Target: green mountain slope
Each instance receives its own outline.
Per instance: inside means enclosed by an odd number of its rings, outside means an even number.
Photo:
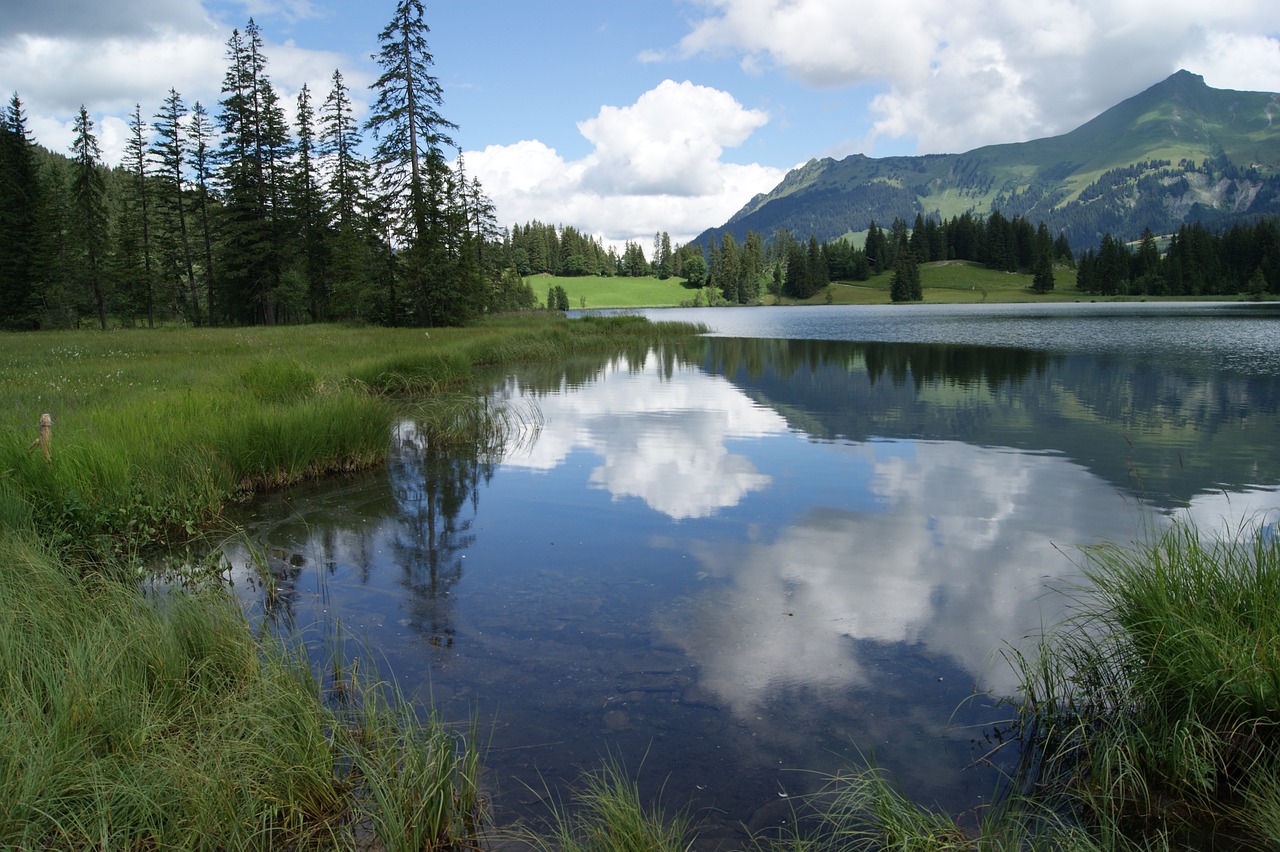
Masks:
[[[1212,89],[1199,76],[1181,70],[1160,83],[1110,109],[1065,135],[1019,143],[986,146],[961,154],[814,160],[792,171],[772,192],[755,197],[722,227],[710,229],[698,238],[704,244],[728,229],[741,242],[749,229],[769,237],[783,227],[804,238],[812,234],[825,241],[865,229],[872,218],[885,227],[899,216],[910,224],[919,213],[947,218],[967,212],[984,215],[997,208],[1008,217],[1021,215],[1064,233],[1075,247],[1094,246],[1104,232],[1134,240],[1145,227],[1164,234],[1189,221],[1221,223],[1242,217],[1280,213],[1280,94]]]

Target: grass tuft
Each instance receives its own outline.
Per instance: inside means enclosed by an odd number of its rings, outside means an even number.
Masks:
[[[543,852],[685,852],[693,846],[694,838],[691,822],[683,812],[670,817],[658,806],[644,804],[636,783],[617,760],[610,758],[598,771],[583,774],[575,796],[572,810],[563,806],[555,807],[550,831],[544,835],[531,835],[526,838],[532,847]]]

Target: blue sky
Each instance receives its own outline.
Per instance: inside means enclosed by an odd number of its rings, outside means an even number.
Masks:
[[[1196,0],[920,0],[907,4],[845,0],[559,0],[555,3],[505,0],[426,1],[430,43],[445,96],[444,115],[461,126],[456,135],[471,173],[480,177],[505,225],[535,219],[578,227],[613,243],[667,231],[680,242],[723,222],[753,196],[775,186],[787,170],[813,157],[944,152],[1064,132],[1184,67],[1218,88],[1280,91],[1280,3],[1243,0],[1209,4]],[[254,17],[266,37],[270,76],[288,99],[306,82],[321,101],[337,67],[359,99],[377,72],[370,56],[395,0],[0,0],[0,87],[21,94],[36,141],[61,151],[71,143],[71,120],[81,102],[90,110],[108,161],[118,160],[132,104],[153,116],[170,87],[216,112],[229,32]]]

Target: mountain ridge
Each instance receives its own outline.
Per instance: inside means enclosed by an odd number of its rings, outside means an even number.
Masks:
[[[859,153],[840,159],[813,159],[788,173],[774,190],[753,197],[723,225],[703,232],[696,241],[704,245],[729,230],[741,242],[749,229],[769,238],[782,227],[805,239],[811,234],[823,242],[863,230],[872,219],[884,227],[897,217],[912,222],[917,215],[949,218],[966,212],[983,217],[996,209],[1008,217],[1020,215],[1065,235],[1075,248],[1095,245],[1105,232],[1133,240],[1146,228],[1164,234],[1189,221],[1217,222],[1280,213],[1280,94],[1212,89],[1201,76],[1182,69],[1064,134],[1021,142],[992,144],[961,153],[872,158]]]

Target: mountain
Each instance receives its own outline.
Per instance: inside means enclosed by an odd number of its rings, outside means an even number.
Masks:
[[[981,216],[998,209],[1009,219],[1019,214],[1035,223],[1044,221],[1054,234],[1064,233],[1075,248],[1096,246],[1103,233],[1135,240],[1146,227],[1158,234],[1174,231],[1184,222],[1199,221],[1215,224],[1280,212],[1280,94],[1212,89],[1201,76],[1183,70],[1113,107],[1068,134],[1025,142],[985,146],[965,153],[871,158],[859,154],[840,159],[813,160],[794,170],[772,191],[755,197],[721,227],[709,229],[697,238],[704,245],[730,230],[741,244],[750,229],[768,238],[782,228],[803,239],[812,234],[823,242],[866,229],[871,219],[886,228],[898,216],[910,225],[918,214],[950,218],[968,212]]]

